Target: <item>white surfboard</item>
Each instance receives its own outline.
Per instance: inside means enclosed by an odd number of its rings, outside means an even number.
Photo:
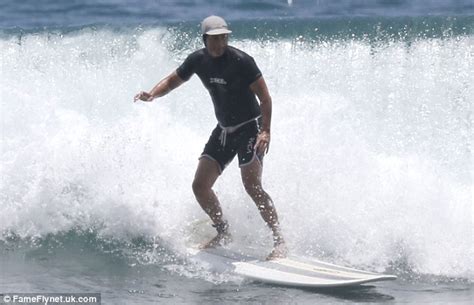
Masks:
[[[246,278],[266,283],[288,286],[299,287],[310,287],[317,288],[332,287],[353,286],[372,282],[390,280],[395,280],[397,276],[391,275],[379,274],[336,265],[311,259],[311,260],[292,257],[265,261],[252,256],[222,248],[216,248],[203,250],[189,249],[189,253],[192,259],[199,260],[209,264],[211,268],[218,272],[226,272],[230,271]]]

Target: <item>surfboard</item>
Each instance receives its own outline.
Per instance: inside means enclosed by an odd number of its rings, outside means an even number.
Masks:
[[[188,251],[190,255],[191,259],[199,260],[208,264],[214,271],[221,272],[232,272],[245,278],[265,283],[293,287],[322,288],[352,286],[381,281],[394,280],[398,277],[394,275],[380,274],[337,265],[312,259],[293,257],[284,258],[267,261],[259,259],[253,256],[220,247],[210,249],[200,250],[193,248]]]

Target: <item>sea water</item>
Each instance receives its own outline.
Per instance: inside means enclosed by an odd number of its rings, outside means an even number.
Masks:
[[[474,10],[471,1],[222,1],[68,1],[3,1],[0,5],[0,112],[1,116],[0,195],[0,292],[101,292],[103,304],[226,304],[398,303],[471,304],[474,276],[472,114],[474,87]],[[207,265],[190,261],[185,255],[188,244],[212,236],[212,229],[192,195],[191,185],[198,158],[216,122],[210,98],[197,77],[154,103],[133,103],[133,96],[141,90],[149,90],[178,66],[188,54],[202,47],[199,21],[211,13],[226,17],[233,32],[229,43],[253,56],[263,73],[273,99],[272,142],[264,163],[264,187],[274,200],[291,254],[399,276],[397,281],[344,290],[302,290],[254,283],[231,274],[215,274]],[[233,247],[266,255],[271,249],[271,235],[242,186],[236,161],[232,163],[214,186],[234,236]]]

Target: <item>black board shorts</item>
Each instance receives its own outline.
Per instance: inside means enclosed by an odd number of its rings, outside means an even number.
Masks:
[[[263,154],[257,154],[256,149],[254,148],[259,130],[259,124],[257,119],[240,127],[235,131],[226,135],[225,144],[222,140],[222,132],[223,130],[218,124],[212,132],[208,141],[199,159],[205,157],[217,162],[220,168],[221,173],[237,154],[240,168],[250,164],[257,158],[262,164],[263,160]]]

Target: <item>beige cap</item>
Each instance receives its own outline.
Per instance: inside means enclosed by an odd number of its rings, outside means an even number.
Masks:
[[[212,15],[204,19],[201,24],[202,34],[211,35],[218,35],[231,33],[232,31],[229,30],[227,24],[224,19],[218,16],[216,16]]]

